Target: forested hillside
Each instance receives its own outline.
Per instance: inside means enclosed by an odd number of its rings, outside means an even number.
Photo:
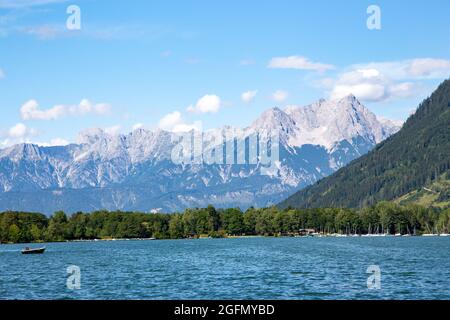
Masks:
[[[423,101],[415,113],[407,121],[399,132],[377,145],[373,151],[351,163],[334,174],[321,180],[313,185],[296,193],[280,204],[280,207],[285,208],[290,206],[298,208],[325,207],[364,207],[385,200],[391,200],[400,198],[415,191],[419,192],[439,179],[443,182],[444,187],[435,193],[441,204],[448,203],[449,199],[448,184],[450,168],[450,80],[445,80],[430,97]]]

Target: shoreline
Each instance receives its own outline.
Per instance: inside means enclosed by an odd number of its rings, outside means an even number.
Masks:
[[[442,238],[449,237],[450,234],[431,234],[413,235],[375,234],[350,235],[340,234],[315,234],[313,235],[304,235],[282,236],[254,235],[232,236],[226,236],[218,238],[210,237],[202,237],[170,239],[144,238],[125,238],[91,239],[81,239],[73,240],[55,241],[47,242],[43,241],[33,242],[5,243],[0,243],[0,245],[21,245],[32,244],[36,245],[40,244],[63,243],[72,243],[95,242],[138,241],[159,241],[194,240],[217,239],[240,239],[263,238],[398,238],[423,237],[427,238],[436,237]]]

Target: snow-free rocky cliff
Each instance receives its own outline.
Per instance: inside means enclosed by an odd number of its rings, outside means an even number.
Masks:
[[[99,209],[141,210],[148,211],[155,209],[170,212],[188,207],[200,207],[212,204],[218,207],[258,207],[276,204],[294,192],[332,173],[356,158],[370,151],[374,146],[400,129],[399,124],[385,119],[378,118],[352,95],[340,100],[332,101],[321,100],[307,106],[289,106],[284,109],[274,108],[266,111],[248,127],[242,130],[238,140],[256,133],[263,136],[275,131],[279,132],[280,150],[280,161],[272,175],[261,175],[260,164],[175,164],[171,159],[172,150],[175,144],[172,133],[161,130],[154,131],[139,129],[125,135],[110,135],[100,129],[91,129],[80,134],[76,144],[56,147],[42,147],[31,144],[19,144],[0,151],[0,210],[21,210],[51,213],[57,210],[64,210],[69,213]]]

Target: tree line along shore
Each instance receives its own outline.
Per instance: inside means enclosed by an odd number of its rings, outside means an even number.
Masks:
[[[450,227],[450,208],[444,210],[413,205],[403,206],[390,202],[381,202],[374,206],[361,209],[330,208],[316,209],[280,209],[273,207],[259,209],[250,208],[244,212],[237,208],[217,209],[213,207],[188,209],[181,213],[166,214],[160,213],[154,214],[138,212],[100,211],[89,213],[78,212],[69,216],[60,210],[49,217],[39,213],[17,212],[11,211],[0,213],[0,243],[54,242],[75,240],[152,238],[161,239],[176,239],[206,237],[216,238],[238,236],[294,236],[304,234],[305,230],[320,235],[365,235],[370,234],[403,235],[448,234]]]

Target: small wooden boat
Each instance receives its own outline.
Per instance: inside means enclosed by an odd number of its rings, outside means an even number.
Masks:
[[[21,251],[23,255],[24,254],[43,254],[46,248],[45,247],[41,248],[33,249],[26,247],[28,248],[26,248]]]

